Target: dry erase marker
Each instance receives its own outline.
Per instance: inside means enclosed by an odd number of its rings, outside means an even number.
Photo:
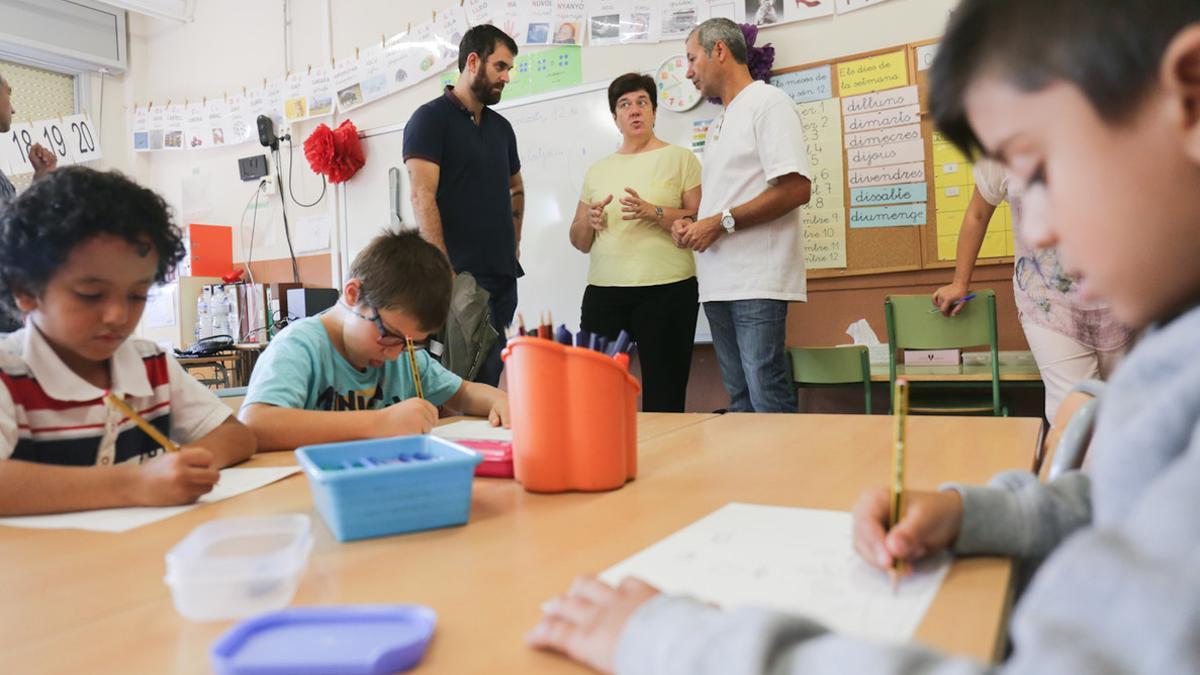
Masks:
[[[572,335],[565,325],[560,325],[557,330],[556,337],[556,341],[561,344],[569,346],[572,344]]]
[[[132,421],[165,450],[171,452],[179,452],[179,447],[143,418],[120,398],[106,390],[103,396],[104,400],[114,408]]]
[[[585,348],[590,348],[592,336],[591,333],[581,329],[575,336],[575,346]]]
[[[889,532],[898,524],[902,516],[903,505],[906,423],[908,408],[909,385],[905,379],[898,379],[895,384],[894,401],[895,412],[894,419],[894,435],[889,506]],[[899,579],[904,567],[904,562],[898,558],[894,558],[892,568],[889,573],[894,593],[898,586]]]
[[[957,306],[962,305],[966,303],[977,296],[975,293],[969,293],[967,295],[952,303],[951,302],[951,306]],[[939,312],[942,310],[938,307],[935,307],[928,312],[931,313]]]

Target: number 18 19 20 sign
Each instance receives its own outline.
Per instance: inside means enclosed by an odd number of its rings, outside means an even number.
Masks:
[[[7,175],[14,176],[32,172],[33,168],[28,157],[31,148],[36,144],[41,144],[56,156],[59,167],[100,159],[102,155],[97,133],[88,114],[77,114],[69,116],[33,122],[14,123],[10,131],[0,139],[0,167]]]

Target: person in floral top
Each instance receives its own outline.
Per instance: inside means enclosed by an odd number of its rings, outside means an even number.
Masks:
[[[933,302],[946,316],[953,316],[963,307],[958,301],[967,294],[979,251],[995,208],[1007,199],[1012,209],[1015,246],[1014,294],[1022,327],[1040,371],[1046,389],[1045,416],[1052,421],[1063,398],[1076,383],[1088,379],[1106,379],[1131,345],[1132,331],[1116,319],[1105,303],[1089,298],[1085,280],[1075,278],[1066,272],[1056,248],[1039,249],[1029,245],[1020,235],[1022,212],[1036,205],[1024,204],[1020,195],[1023,190],[997,161],[981,158],[974,167],[975,192],[966,212],[960,235],[954,281],[934,292]]]

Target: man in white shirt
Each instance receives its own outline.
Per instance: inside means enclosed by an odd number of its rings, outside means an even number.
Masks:
[[[711,124],[704,150],[701,202],[696,222],[684,218],[674,223],[675,243],[695,250],[700,297],[710,324],[724,383],[731,399],[730,412],[795,412],[797,408],[785,346],[787,303],[806,300],[803,233],[799,207],[809,201],[811,190],[808,156],[799,114],[790,98],[775,87],[752,78],[747,67],[747,47],[740,27],[727,19],[709,19],[694,29],[687,39],[688,76],[704,96],[721,98],[726,110]]]

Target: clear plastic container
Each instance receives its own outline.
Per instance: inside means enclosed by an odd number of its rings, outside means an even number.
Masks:
[[[313,544],[310,517],[300,514],[286,514],[274,516],[224,518],[197,527],[166,554],[166,575],[164,580],[171,589],[176,608],[184,617],[196,621],[216,621],[243,617],[279,609],[290,603],[305,569]]]

